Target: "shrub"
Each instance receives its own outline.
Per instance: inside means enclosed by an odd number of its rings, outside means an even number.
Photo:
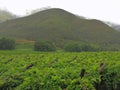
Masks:
[[[34,50],[37,51],[45,51],[43,52],[52,51],[56,51],[56,48],[54,44],[50,42],[46,41],[38,41],[36,42],[35,42],[34,46]]]
[[[11,39],[5,38],[1,38],[0,41],[0,50],[11,50],[15,49],[15,41]]]

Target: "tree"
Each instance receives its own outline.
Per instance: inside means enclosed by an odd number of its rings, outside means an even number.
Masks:
[[[50,42],[46,41],[38,41],[36,42],[35,42],[34,46],[34,50],[37,51],[45,51],[43,52],[52,51],[56,51],[56,48],[54,44]]]
[[[65,50],[66,51],[71,52],[75,52],[88,51],[99,51],[99,47],[96,45],[87,44],[79,43],[68,43],[70,44],[66,44],[64,48]]]
[[[66,44],[64,48],[66,50],[64,51],[73,52],[81,52],[82,50],[79,43],[69,43],[67,44]]]
[[[1,38],[0,41],[0,50],[11,50],[15,49],[15,41],[11,39],[5,38]]]
[[[83,52],[84,51],[99,51],[99,47],[96,45],[86,44],[82,44],[80,45]]]

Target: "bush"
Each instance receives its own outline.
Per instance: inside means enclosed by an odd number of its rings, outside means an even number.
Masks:
[[[15,49],[15,41],[11,39],[5,38],[1,38],[0,41],[0,50],[11,50]]]
[[[79,43],[68,43],[70,44],[66,44],[64,48],[66,50],[64,51],[73,52],[81,52],[82,50],[82,48],[81,48]]]
[[[50,42],[44,41],[45,42],[41,41],[37,41],[34,45],[34,50],[37,51],[45,51],[43,52],[52,51],[56,51],[56,48],[54,44]]]

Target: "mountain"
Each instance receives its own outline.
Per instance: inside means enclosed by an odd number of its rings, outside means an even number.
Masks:
[[[55,43],[60,46],[64,45],[64,43],[69,42],[76,42],[91,43],[95,43],[105,45],[116,45],[120,44],[120,32],[116,31],[112,28],[102,22],[98,20],[93,19],[89,20],[88,19],[80,18],[77,16],[67,11],[61,9],[55,8],[51,8],[53,9],[49,9],[38,12],[29,16],[24,17],[12,20],[10,20],[0,24],[0,36],[8,37],[12,37],[17,39],[36,40],[46,40],[51,41]]]
[[[17,17],[18,16],[14,15],[8,11],[4,10],[1,10],[0,8],[0,22],[3,22],[7,20],[13,19]]]

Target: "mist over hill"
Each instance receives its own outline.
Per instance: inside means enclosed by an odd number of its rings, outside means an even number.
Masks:
[[[118,31],[120,31],[120,25],[115,23],[109,22],[104,22],[107,24],[111,27]]]
[[[116,25],[112,26],[113,28],[119,31],[120,31],[120,25]]]

